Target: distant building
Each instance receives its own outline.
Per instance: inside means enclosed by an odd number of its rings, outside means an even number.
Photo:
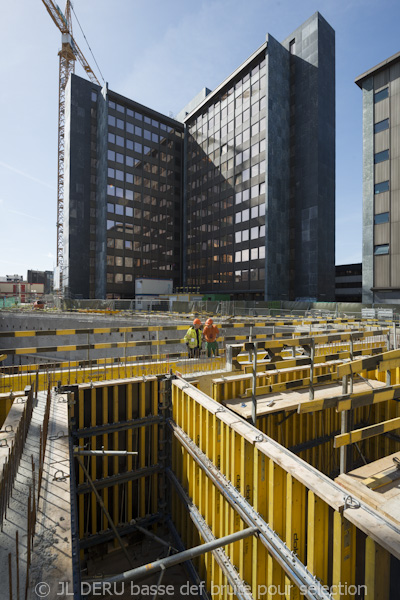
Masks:
[[[400,52],[360,75],[356,80],[356,84],[362,89],[363,95],[363,274],[363,303],[400,303],[400,213],[399,209],[400,189]]]
[[[336,274],[335,279],[335,298],[336,302],[362,302],[362,263],[353,264],[337,265],[335,269]]]
[[[40,283],[32,284],[22,280],[14,281],[0,281],[0,307],[1,305],[1,299],[14,298],[19,302],[26,303],[32,302],[44,295],[44,284]]]
[[[33,284],[41,283],[44,287],[44,293],[48,294],[52,293],[53,287],[53,271],[47,271],[27,270],[27,279],[28,283]]]
[[[316,13],[281,43],[268,34],[266,42],[212,92],[206,88],[174,120],[107,89],[72,75],[66,89],[64,207],[64,292],[71,297],[134,297],[134,282],[136,278],[173,279],[175,285],[198,290],[203,294],[225,294],[237,299],[292,299],[310,297],[320,300],[334,300],[335,214],[335,33],[320,14]]]

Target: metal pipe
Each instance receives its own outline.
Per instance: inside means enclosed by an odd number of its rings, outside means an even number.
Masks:
[[[181,563],[221,547],[235,542],[253,535],[259,531],[257,527],[250,527],[246,529],[198,546],[184,551],[174,555],[142,566],[102,580],[113,583],[117,583],[125,581],[134,581],[157,572],[161,570]],[[94,580],[88,580],[92,583],[100,581],[96,579]]]
[[[120,450],[122,451],[110,450],[74,450],[74,456],[99,456],[108,455],[119,456],[132,455],[136,455],[139,453]]]
[[[75,457],[83,470],[92,489],[106,517],[109,522],[112,529],[130,566],[131,566],[132,568],[133,564],[119,534],[110,515],[101,498],[83,462],[79,457]]]
[[[257,343],[254,343],[253,348],[253,371],[252,378],[253,376],[252,385],[252,424],[256,427],[256,419],[257,403],[256,396],[257,374]]]

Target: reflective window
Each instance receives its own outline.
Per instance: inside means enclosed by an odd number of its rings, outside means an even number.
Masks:
[[[126,189],[125,192],[125,198],[128,200],[133,200],[133,191],[131,190]]]
[[[117,111],[123,113],[125,112],[125,108],[122,106],[118,104],[117,103],[116,109],[117,107]]]
[[[115,196],[115,187],[112,185],[107,185],[107,194],[111,196]]]
[[[377,194],[384,192],[389,191],[389,181],[385,181],[375,184],[374,189],[374,193]]]
[[[108,177],[113,178],[115,177],[115,170],[112,168],[108,168],[108,169],[107,173]]]
[[[115,152],[111,150],[108,150],[108,160],[115,161]]]
[[[116,122],[116,120],[114,116],[108,115],[108,124],[111,126],[115,126]]]
[[[135,113],[135,117],[136,119],[141,121],[143,120],[143,116],[140,113],[136,112]]]
[[[124,121],[120,119],[117,119],[116,124],[117,122],[117,127],[121,129],[124,129]]]
[[[113,101],[110,101],[108,102],[109,108],[115,109],[115,103]]]
[[[127,173],[125,174],[126,182],[132,184],[133,184],[133,175],[129,173]]]
[[[92,102],[97,102],[97,93],[93,91],[92,90],[91,97]]]
[[[143,135],[145,139],[150,140],[151,140],[151,132],[148,130],[144,129],[143,131]]]
[[[134,132],[134,127],[132,123],[127,122],[126,125],[126,131],[129,133],[133,134]]]
[[[374,220],[374,224],[379,224],[388,223],[389,221],[389,212],[384,212],[386,213],[382,213],[375,215]]]
[[[116,162],[121,163],[119,164],[124,164],[124,155],[120,153],[117,152],[116,155]]]
[[[126,216],[129,217],[133,217],[133,208],[127,206],[126,209]]]
[[[126,156],[126,165],[129,167],[133,167],[134,161],[133,157],[129,156]]]
[[[144,122],[150,124],[151,124],[151,119],[149,117],[145,116],[144,118]]]
[[[122,198],[124,197],[123,193],[123,189],[118,187],[115,188],[116,192],[116,197]]]
[[[116,144],[122,147],[124,147],[124,138],[121,136],[117,135],[116,138]]]
[[[124,181],[124,175],[123,171],[117,169],[115,172],[115,178],[120,181]]]
[[[142,128],[138,126],[135,126],[135,135],[140,136],[142,135]]]
[[[388,118],[379,122],[374,125],[374,133],[378,133],[385,130],[389,128],[389,120]]]
[[[261,246],[259,249],[259,258],[261,259],[265,258],[265,246]]]
[[[381,244],[383,245],[378,245],[374,246],[374,255],[382,255],[389,254],[389,244]]]
[[[124,207],[120,205],[116,204],[118,205],[115,205],[115,214],[119,215],[123,215],[124,213]]]
[[[246,209],[242,211],[242,222],[249,220],[249,209]]]
[[[382,90],[374,94],[374,102],[376,103],[385,99],[388,98],[388,87],[387,87]]]
[[[242,242],[244,242],[249,240],[249,230],[247,229],[242,231]]]
[[[251,240],[256,239],[258,238],[259,230],[258,226],[256,226],[251,228]]]
[[[114,213],[114,204],[110,203],[107,203],[107,211],[113,213]]]
[[[107,230],[109,230],[113,228],[115,223],[114,222],[113,220],[107,220]]]
[[[381,162],[385,161],[389,159],[389,149],[385,150],[375,154],[374,157],[374,163],[377,164]]]
[[[115,134],[109,133],[108,134],[108,141],[111,143],[115,144]]]
[[[127,108],[126,111],[127,115],[131,117],[135,116],[134,115],[134,113],[131,109]]]
[[[127,149],[132,150],[133,150],[134,144],[132,140],[128,139],[126,141],[126,145]]]
[[[249,260],[249,251],[250,250],[246,249],[242,251],[242,261],[245,262]]]

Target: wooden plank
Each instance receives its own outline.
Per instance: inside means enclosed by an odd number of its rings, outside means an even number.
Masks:
[[[389,431],[392,431],[400,427],[400,417],[399,417],[377,424],[354,430],[348,433],[337,435],[334,439],[334,448],[345,446],[372,437],[376,436]]]
[[[342,365],[337,369],[338,378],[342,378],[343,376],[358,373],[364,370],[375,370],[381,361],[396,359],[400,359],[400,350],[393,350],[368,358],[364,358],[360,360],[354,361]]]

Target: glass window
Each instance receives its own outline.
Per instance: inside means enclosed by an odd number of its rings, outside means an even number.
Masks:
[[[374,224],[378,224],[387,223],[389,222],[389,212],[384,212],[386,213],[382,213],[375,215],[374,220]]]
[[[108,133],[108,139],[109,143],[111,143],[115,144],[115,135],[116,134]]]
[[[114,116],[108,115],[108,124],[111,126],[115,126],[116,122],[116,120]]]
[[[129,156],[126,156],[126,165],[129,167],[133,167],[134,165],[134,161],[133,157]]]
[[[126,216],[129,217],[133,217],[133,208],[127,206],[126,209]]]
[[[257,185],[251,187],[251,197],[253,198],[258,196],[259,194],[259,186]]]
[[[141,144],[137,142],[135,142],[134,145],[134,151],[138,153],[141,153],[142,151],[142,144]]]
[[[109,104],[109,108],[115,109],[115,103],[113,101],[109,101],[108,106]]]
[[[115,196],[115,187],[112,185],[107,185],[107,194],[111,196]]]
[[[382,90],[374,94],[374,102],[376,103],[385,99],[388,98],[388,87],[387,87]]]
[[[374,246],[374,255],[382,255],[389,254],[389,244],[381,244],[383,245],[378,245]]]
[[[145,116],[144,118],[144,122],[150,124],[151,124],[151,119],[149,117]]]
[[[116,162],[120,163],[121,164],[125,163],[124,162],[124,155],[120,153],[117,152],[116,155]]]
[[[134,113],[131,109],[127,108],[126,111],[127,115],[131,117],[135,116],[134,115]]]
[[[263,203],[259,205],[259,215],[260,217],[265,215],[265,203]]]
[[[117,256],[115,258],[115,265],[118,266],[123,266],[123,257]]]
[[[142,136],[142,128],[138,126],[135,126],[135,135],[140,136]]]
[[[246,249],[242,251],[242,261],[245,262],[249,260],[249,251],[250,250]]]
[[[381,162],[385,161],[389,159],[389,149],[385,150],[375,154],[374,157],[374,163],[377,164]]]
[[[151,132],[148,130],[144,129],[143,132],[144,138],[148,140],[151,140]]]
[[[125,112],[125,108],[122,106],[118,104],[116,106],[118,112],[124,113]]]
[[[239,212],[235,214],[235,223],[238,224],[236,223],[241,223],[241,212]]]
[[[241,241],[241,231],[237,231],[236,233],[235,231],[235,241],[236,243],[240,243]]]
[[[152,133],[151,136],[152,141],[158,143],[159,141],[159,135],[155,133]]]
[[[91,97],[92,102],[97,102],[97,93],[93,91],[92,90]]]
[[[265,237],[265,225],[261,225],[263,226],[260,226],[260,231],[259,236],[261,237]]]
[[[133,200],[133,191],[131,190],[126,189],[125,192],[125,198],[128,200]]]
[[[132,184],[133,184],[133,175],[129,173],[127,173],[125,174],[126,182]]]
[[[235,262],[241,262],[241,251],[236,251],[235,254]]]
[[[123,279],[123,274],[121,273],[116,273],[114,279],[115,283],[122,283]]]
[[[249,240],[249,230],[247,229],[242,231],[242,242],[244,242]]]
[[[242,194],[243,202],[249,200],[250,196],[250,190],[248,189],[244,190],[243,190]]]
[[[251,177],[256,177],[258,175],[259,171],[259,164],[255,164],[257,165],[252,166],[251,171]]]
[[[379,122],[374,125],[374,133],[378,133],[385,130],[389,128],[389,120],[388,118]]]
[[[237,192],[235,195],[235,204],[238,204],[242,202],[242,192]]]
[[[109,178],[114,178],[115,176],[115,170],[112,168],[108,168],[107,174]]]
[[[116,144],[122,147],[124,147],[124,138],[121,136],[117,135],[116,138]]]
[[[374,193],[377,194],[384,192],[389,191],[389,181],[385,181],[375,184],[374,189]]]
[[[113,161],[115,161],[115,152],[111,150],[108,150],[108,160]]]
[[[114,204],[110,203],[107,203],[107,211],[111,213],[114,213]]]
[[[114,248],[114,238],[107,238],[107,247],[110,248]]]
[[[132,150],[133,150],[134,145],[132,140],[128,139],[126,141],[126,145],[127,149]]]
[[[134,132],[134,127],[132,123],[127,122],[126,125],[126,131],[129,133],[133,134]]]
[[[245,169],[242,173],[242,181],[244,182],[248,180],[250,176],[250,171],[249,169]]]
[[[123,130],[124,128],[124,121],[121,119],[117,119],[117,127]]]
[[[141,121],[143,120],[143,116],[140,113],[136,112],[135,113],[135,118]]]
[[[107,230],[109,230],[113,228],[115,223],[114,222],[113,220],[107,220]]]
[[[119,181],[124,181],[124,174],[122,170],[120,170],[116,169],[115,174],[116,179]]]
[[[251,209],[251,218],[257,218],[258,216],[258,206],[253,206]]]
[[[119,215],[123,215],[124,213],[124,207],[120,205],[116,204],[118,205],[115,205],[115,214]]]
[[[116,197],[123,198],[123,189],[118,187],[114,188],[116,189]]]
[[[248,220],[249,220],[249,209],[246,209],[242,211],[242,222],[244,222]]]
[[[259,249],[259,258],[261,259],[265,258],[265,246],[261,246]]]
[[[251,228],[251,240],[256,239],[258,238],[259,230],[258,226],[256,226]]]
[[[251,260],[257,260],[258,258],[258,248],[252,248],[251,251]]]

